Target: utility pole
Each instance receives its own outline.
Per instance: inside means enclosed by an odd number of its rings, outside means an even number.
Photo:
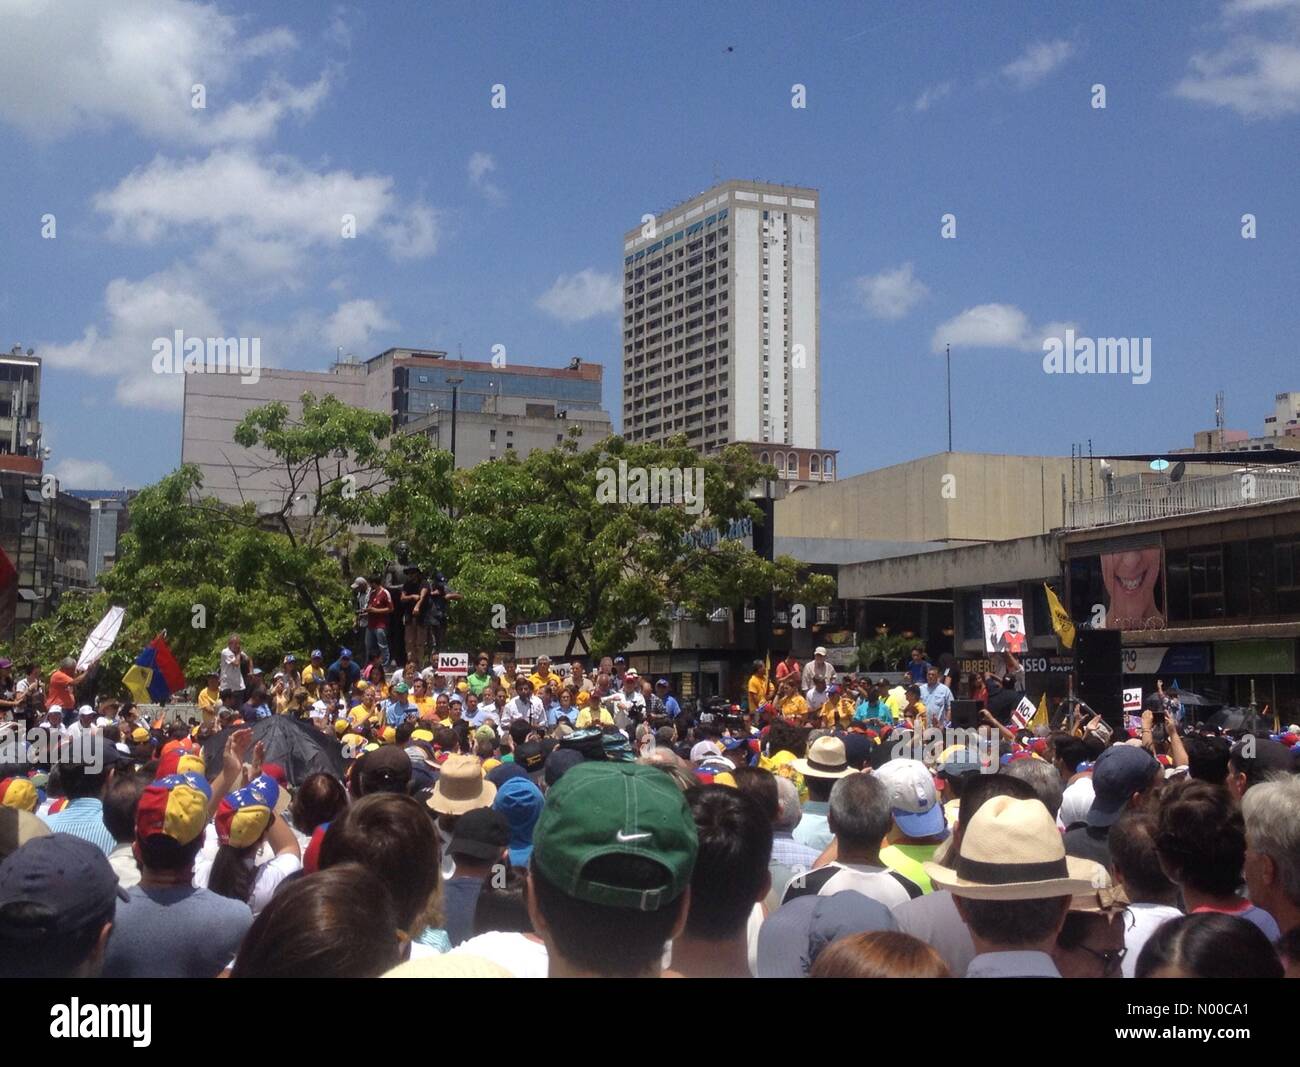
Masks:
[[[948,446],[947,450],[950,454],[953,450],[952,427],[952,404],[951,381],[951,362],[950,345],[945,344],[947,372],[947,407],[948,429]]]

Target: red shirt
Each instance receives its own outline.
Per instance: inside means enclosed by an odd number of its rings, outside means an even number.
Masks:
[[[67,674],[60,670],[55,670],[51,676],[48,691],[46,709],[56,704],[66,711],[75,709],[76,701],[72,690],[73,676]]]
[[[373,590],[367,604],[367,608],[382,608],[387,610],[382,614],[369,614],[367,624],[370,629],[386,628],[390,617],[393,604],[391,596],[386,588],[380,586]]]
[[[784,659],[776,667],[775,675],[778,683],[784,679],[787,675],[794,675],[797,679],[801,678],[801,668],[797,661],[789,666]]]

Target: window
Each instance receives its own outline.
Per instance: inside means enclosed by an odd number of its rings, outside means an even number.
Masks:
[[[770,457],[768,452],[765,451],[760,454],[760,463],[765,465],[770,463]]]
[[[784,475],[785,467],[785,453],[781,452],[777,452],[775,455],[775,467],[779,475]]]
[[[834,457],[828,453],[824,458],[823,465],[824,472],[828,475],[833,474],[834,468]]]
[[[820,468],[819,457],[815,454],[810,457],[810,474],[813,476],[817,476],[820,472]]]

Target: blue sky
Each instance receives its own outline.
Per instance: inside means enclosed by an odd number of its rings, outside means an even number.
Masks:
[[[1295,169],[1300,118],[1300,0],[1223,0],[1142,4],[936,3],[900,12],[894,4],[276,4],[0,0],[0,128],[7,166],[0,170],[0,346],[34,346],[46,359],[43,409],[54,466],[68,485],[139,486],[180,462],[180,382],[151,372],[151,340],[180,328],[192,336],[261,336],[264,365],[324,369],[340,346],[362,359],[392,345],[435,346],[483,359],[500,343],[511,361],[560,365],[573,355],[605,364],[606,404],[619,419],[618,299],[622,233],[650,213],[695,195],[719,175],[812,185],[821,191],[822,445],[841,450],[841,476],[945,448],[943,339],[952,341],[956,448],[1060,455],[1090,437],[1095,451],[1153,451],[1191,444],[1191,431],[1212,425],[1214,391],[1226,390],[1229,425],[1259,433],[1275,392],[1300,388],[1300,227]],[[1151,377],[1044,374],[1040,339],[1068,324],[1081,336],[1151,338]],[[357,215],[358,237],[341,239],[343,212]],[[956,239],[939,236],[944,213],[957,216]],[[807,108],[790,107],[793,84],[806,86]],[[1258,237],[1243,240],[1241,216],[1255,215]],[[506,87],[506,108],[489,106],[496,83]],[[1106,109],[1090,106],[1095,84],[1105,85]],[[205,86],[206,108],[191,107],[194,83]],[[44,215],[55,215],[56,237],[41,237]]]

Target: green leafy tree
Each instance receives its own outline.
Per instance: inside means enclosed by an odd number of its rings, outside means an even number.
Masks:
[[[859,645],[857,657],[857,668],[861,670],[897,670],[910,654],[910,650],[918,643],[915,635],[909,631],[899,634],[890,634],[887,626],[882,625],[877,628],[874,636]]]
[[[441,545],[425,542],[415,531],[409,535],[450,577],[467,600],[459,606],[459,637],[471,644],[493,632],[491,613],[506,614],[512,622],[541,616],[568,619],[574,624],[565,655],[579,645],[596,656],[629,644],[643,619],[660,645],[667,647],[674,613],[679,610],[698,620],[720,607],[740,608],[746,599],[772,594],[813,604],[828,602],[834,583],[823,576],[804,576],[791,558],[767,561],[738,541],[699,536],[710,531],[720,535],[737,519],[761,520],[761,511],[749,497],[750,487],[775,474],[738,445],[715,457],[702,457],[678,438],[666,445],[634,444],[614,436],[583,450],[576,428],[560,446],[521,457],[513,454],[456,474],[455,495],[457,517],[450,539]],[[675,502],[638,499],[634,486],[638,471],[698,471],[701,480]]]

